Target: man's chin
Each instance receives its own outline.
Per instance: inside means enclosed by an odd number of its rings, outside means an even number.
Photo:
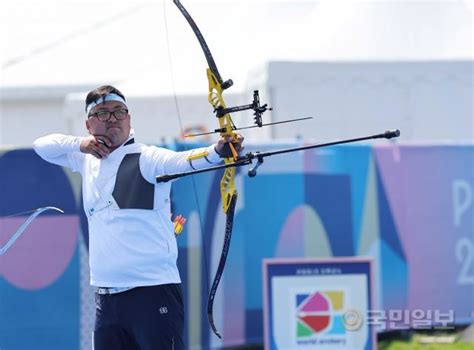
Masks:
[[[112,138],[115,141],[120,141],[118,140],[125,136],[122,135],[122,130],[119,128],[114,127],[107,129],[107,135],[112,142]]]
[[[119,130],[116,131],[118,132],[112,132],[116,130],[114,129],[109,131],[107,135],[108,138],[112,144],[112,147],[117,147],[124,143],[127,139],[128,138],[120,134]]]

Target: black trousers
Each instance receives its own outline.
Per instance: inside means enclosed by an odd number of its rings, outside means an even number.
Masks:
[[[139,287],[120,293],[108,295],[102,295],[96,294],[96,316],[93,338],[94,350],[184,350],[183,336],[184,320],[184,311],[180,284],[169,284],[145,287]]]

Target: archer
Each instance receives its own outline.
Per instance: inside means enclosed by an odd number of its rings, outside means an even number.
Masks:
[[[82,175],[83,206],[88,220],[90,242],[89,246],[90,284],[97,287],[96,300],[96,316],[94,330],[94,349],[183,349],[184,310],[181,291],[181,281],[176,263],[178,252],[173,223],[170,219],[170,183],[156,184],[155,177],[159,175],[202,169],[221,163],[221,154],[230,141],[235,152],[242,150],[243,137],[237,133],[234,137],[222,136],[216,144],[183,152],[177,152],[135,142],[130,115],[124,95],[113,86],[103,86],[89,92],[85,102],[86,119],[85,124],[90,136],[86,137],[53,134],[37,139],[34,143],[34,149],[44,160],[70,169]]]

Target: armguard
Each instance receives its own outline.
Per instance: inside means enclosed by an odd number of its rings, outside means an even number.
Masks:
[[[187,160],[192,168],[195,170],[208,166],[208,164],[213,164],[208,158],[209,153],[206,149],[205,151],[201,151],[196,153],[193,153],[187,157]]]

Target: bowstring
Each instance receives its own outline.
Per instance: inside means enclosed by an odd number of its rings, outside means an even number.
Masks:
[[[180,130],[181,135],[184,135],[184,130],[177,96],[175,82],[174,77],[174,73],[171,55],[171,48],[169,38],[169,34],[167,21],[166,8],[166,0],[163,0],[163,9],[164,17],[165,33],[169,66],[171,78],[171,83],[178,122]],[[206,251],[204,237],[204,228],[201,216],[201,208],[198,195],[197,194],[197,188],[194,176],[191,176],[193,190],[197,209],[198,213],[199,222],[201,233],[201,243],[204,255],[204,265],[206,277],[206,288],[207,294],[209,294],[210,284],[208,270],[207,252]],[[184,142],[184,147],[186,151],[190,149],[189,145]]]

